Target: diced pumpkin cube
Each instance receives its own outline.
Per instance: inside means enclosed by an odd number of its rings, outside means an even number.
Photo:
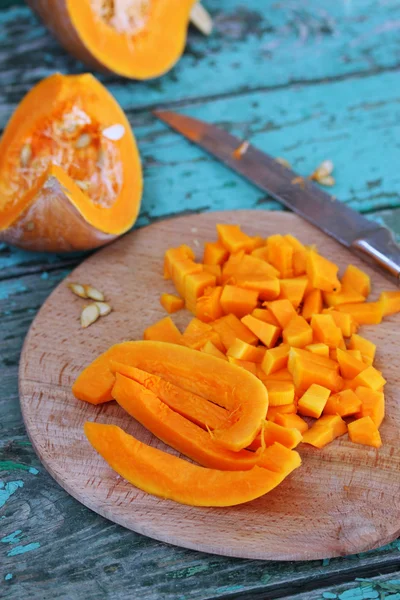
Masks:
[[[280,325],[276,318],[274,316],[272,312],[267,308],[262,309],[258,308],[257,308],[252,311],[251,315],[256,318],[262,321],[269,323],[278,327],[280,327]]]
[[[268,308],[279,323],[280,327],[284,328],[288,324],[291,319],[297,315],[296,311],[290,301],[286,299],[282,299],[280,300],[276,300],[268,303]]]
[[[293,248],[293,272],[295,277],[302,275],[306,272],[307,253],[304,245],[296,238],[290,234],[288,234],[283,237]]]
[[[311,352],[307,350],[298,348],[291,348],[289,353],[289,357],[288,366],[297,358],[304,360],[305,362],[309,362],[315,365],[319,365],[334,371],[334,372],[339,373],[339,366],[336,361],[329,358],[321,354]]]
[[[373,390],[378,390],[383,387],[386,383],[386,381],[380,372],[372,366],[368,366],[366,369],[361,372],[353,379],[351,381],[352,388],[355,389],[360,386],[363,387],[367,387]]]
[[[292,304],[296,310],[302,302],[307,284],[307,279],[302,277],[298,277],[299,278],[280,279],[280,299],[288,299]]]
[[[184,244],[176,248],[171,248],[166,251],[164,258],[164,279],[171,279],[172,275],[173,264],[180,261],[187,259],[195,260],[195,255],[193,251],[190,247]]]
[[[341,287],[341,284],[337,276],[338,270],[338,266],[332,262],[318,254],[317,252],[310,250],[307,255],[307,264],[306,269],[307,275],[313,287],[328,292],[340,291]]]
[[[359,418],[369,416],[378,428],[380,427],[385,415],[385,401],[383,392],[375,391],[361,386],[356,388],[355,393],[361,402],[361,406],[357,416]]]
[[[336,307],[341,312],[349,313],[359,325],[379,324],[382,320],[383,314],[382,304],[379,302],[363,302],[365,303],[347,304],[343,304]]]
[[[223,345],[226,350],[235,342],[236,338],[238,338],[250,344],[258,344],[258,337],[252,333],[235,315],[231,314],[220,318],[210,324],[213,330],[215,330],[219,335]]]
[[[265,348],[261,347],[256,347],[247,343],[237,337],[235,341],[229,348],[227,354],[228,357],[233,357],[237,359],[244,360],[257,363],[262,363],[266,350]]]
[[[321,314],[327,314],[331,315],[335,323],[345,337],[349,337],[358,330],[358,323],[354,319],[351,314],[338,311],[330,308],[328,309],[323,309]]]
[[[279,271],[281,278],[289,278],[293,277],[293,256],[294,252],[293,247],[282,235],[274,235],[267,238],[268,256],[268,261]]]
[[[262,370],[257,370],[257,375],[264,383],[268,383],[270,381],[288,381],[293,382],[293,378],[291,374],[287,368],[283,368],[267,376]]]
[[[230,363],[245,369],[250,372],[254,375],[256,375],[256,363],[249,361],[237,359],[231,356],[227,356],[228,360]]]
[[[285,368],[287,364],[290,347],[288,344],[282,344],[274,348],[267,349],[261,364],[261,367],[267,376],[278,371]]]
[[[361,354],[360,350],[353,350],[349,349],[348,348],[347,353],[352,356],[358,360],[363,362],[362,354]]]
[[[316,418],[320,417],[326,404],[331,392],[331,390],[316,384],[312,384],[298,401],[298,410],[302,415]]]
[[[204,245],[204,250],[203,261],[204,265],[221,265],[227,260],[229,256],[229,252],[221,242],[206,242]]]
[[[342,417],[353,415],[359,411],[361,407],[361,401],[352,389],[346,389],[331,395],[328,399],[323,411],[324,414],[333,415],[337,414]]]
[[[275,407],[271,406],[268,407],[267,416],[267,420],[274,421],[274,423],[278,414],[295,414],[297,410],[297,406],[296,403],[292,403],[287,405],[273,406]]]
[[[351,287],[355,290],[360,294],[366,298],[369,294],[371,290],[371,281],[369,275],[354,265],[348,265],[342,278],[342,285],[346,287]]]
[[[228,359],[224,353],[220,350],[209,340],[208,339],[202,348],[200,348],[201,352],[212,355],[223,360],[227,361]]]
[[[184,295],[186,306],[186,308],[195,314],[196,312],[196,305],[198,298],[202,296],[206,288],[215,286],[216,282],[216,277],[210,273],[209,273],[203,271],[198,273],[188,274],[185,279],[185,291]]]
[[[342,283],[341,291],[331,292],[324,292],[323,297],[326,304],[330,307],[335,307],[344,304],[365,302],[365,297],[356,290],[350,286]]]
[[[175,344],[184,344],[183,337],[182,335],[170,317],[166,317],[148,327],[144,330],[143,339],[147,340],[169,342]]]
[[[244,325],[254,333],[263,344],[269,348],[275,345],[278,338],[281,332],[281,330],[277,327],[268,323],[261,321],[250,315],[245,315],[241,320]]]
[[[291,413],[286,414],[282,413],[278,413],[275,418],[274,422],[284,427],[289,428],[294,428],[300,431],[302,435],[309,429],[307,422],[298,415]]]
[[[176,289],[180,296],[185,297],[185,282],[186,278],[189,274],[193,274],[202,272],[202,265],[196,263],[191,259],[185,259],[183,260],[174,262],[172,265],[172,269],[171,276]]]
[[[257,257],[252,255],[247,255],[243,251],[233,254],[232,253],[227,261],[223,266],[221,282],[228,283],[232,280],[232,281],[249,279],[250,280],[276,279],[279,273],[273,266]]]
[[[386,291],[381,293],[379,300],[383,312],[383,316],[388,316],[400,312],[400,291]]]
[[[287,325],[283,330],[282,334],[284,342],[289,345],[293,347],[297,347],[301,348],[312,343],[313,339],[313,330],[307,322],[302,316],[298,315],[291,319]]]
[[[217,224],[216,227],[219,241],[231,254],[243,250],[249,253],[253,248],[252,239],[246,233],[242,232],[239,225],[223,224]]]
[[[302,441],[302,435],[298,429],[292,428],[285,428],[271,421],[266,421],[260,433],[249,447],[252,450],[257,450],[261,445],[261,435],[263,435],[265,444],[267,447],[277,442],[290,449],[294,448]]]
[[[303,306],[302,311],[302,315],[307,321],[311,320],[311,319],[314,314],[318,314],[322,312],[323,305],[322,298],[322,294],[321,290],[317,289],[313,289],[311,292],[306,295]]]
[[[311,326],[314,333],[314,341],[324,343],[331,348],[339,347],[341,344],[344,346],[343,336],[341,331],[330,314],[318,314],[312,316],[311,322]]]
[[[349,437],[352,442],[364,445],[368,445],[377,448],[381,447],[382,443],[379,431],[377,427],[369,415],[351,422],[348,426]]]
[[[316,421],[310,429],[304,433],[302,443],[307,443],[316,447],[321,448],[331,442],[336,438],[346,433],[347,429],[347,425],[341,418],[339,415],[325,415]]]
[[[322,356],[329,357],[329,348],[330,347],[325,344],[321,343],[314,343],[316,344],[311,344],[306,346],[305,349],[314,354],[316,354]]]
[[[340,367],[340,372],[342,376],[347,379],[353,379],[360,373],[367,368],[367,365],[363,362],[351,355],[346,351],[336,348],[336,357]]]
[[[276,442],[264,449],[261,460],[258,464],[264,468],[277,473],[287,473],[300,466],[301,460],[298,453],[293,451],[277,442]]]
[[[265,247],[265,241],[263,237],[259,236],[250,236],[252,247],[251,251],[255,250],[259,248]]]
[[[204,291],[204,295],[199,297],[196,302],[196,317],[203,322],[209,322],[214,321],[222,317],[223,313],[220,301],[223,287],[217,286]]]
[[[225,285],[223,289],[220,301],[222,308],[226,314],[232,313],[239,318],[249,314],[257,305],[258,299],[258,292],[256,291],[243,289],[236,286]]]
[[[293,383],[286,381],[271,381],[265,384],[268,392],[269,406],[273,407],[277,406],[286,405],[294,403],[295,392]]]
[[[361,336],[357,334],[353,334],[349,342],[349,349],[357,349],[360,351],[364,361],[369,365],[372,365],[375,357],[376,349],[376,345],[372,342]]]
[[[184,307],[184,300],[176,295],[167,293],[163,293],[160,298],[160,303],[166,311],[170,314],[174,313],[180,310]]]
[[[215,332],[209,324],[203,322],[196,318],[193,318],[188,325],[183,334],[183,341],[185,345],[194,349],[201,349],[207,341],[211,341],[219,350],[223,351],[224,347],[217,332]]]
[[[250,277],[243,278],[234,276],[233,278],[236,285],[242,288],[252,290],[257,292],[259,299],[264,301],[273,300],[279,296],[280,292],[280,280],[276,278],[262,279],[259,278],[253,279]]]
[[[216,284],[218,285],[221,283],[221,279],[222,271],[221,266],[217,264],[213,265],[203,264],[202,267],[203,267],[203,271],[211,274],[215,276],[216,280]]]
[[[339,374],[333,370],[310,361],[306,361],[300,358],[296,358],[291,367],[289,362],[289,372],[292,374],[296,390],[299,394],[303,392],[314,383],[321,385],[335,392],[339,391],[342,387],[343,381]],[[289,355],[289,360],[290,362],[290,353]]]

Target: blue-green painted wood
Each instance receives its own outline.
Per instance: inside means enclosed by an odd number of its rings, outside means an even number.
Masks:
[[[215,18],[216,32],[210,40],[191,29],[186,53],[176,68],[164,78],[151,82],[129,82],[110,76],[101,76],[127,112],[137,136],[143,160],[146,185],[138,226],[181,212],[246,207],[280,208],[255,189],[155,120],[148,111],[149,107],[175,105],[188,114],[219,123],[276,156],[285,156],[301,174],[307,174],[324,158],[334,159],[337,183],[331,193],[400,233],[399,154],[400,79],[397,71],[400,59],[400,0],[342,0],[326,7],[317,1],[203,0]],[[22,252],[2,245],[0,255],[0,597],[44,599],[142,598],[146,600],[203,600],[215,598],[281,598],[303,600],[381,598],[399,600],[397,587],[400,542],[363,555],[324,561],[289,563],[247,561],[215,557],[167,546],[110,524],[69,497],[50,477],[41,466],[24,432],[18,405],[17,370],[20,350],[28,326],[45,298],[79,258]],[[82,72],[82,64],[67,56],[20,0],[0,0],[0,130],[28,87],[56,69],[66,72]],[[372,582],[357,582],[356,578],[373,577]]]

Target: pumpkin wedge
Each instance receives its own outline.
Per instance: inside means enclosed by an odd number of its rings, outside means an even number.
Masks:
[[[37,84],[22,100],[8,124],[0,141],[0,240],[31,250],[57,251],[85,250],[103,245],[128,230],[135,222],[140,206],[142,190],[142,173],[136,142],[125,114],[111,94],[90,74],[64,76],[56,73]]]
[[[122,2],[114,2],[110,0],[51,0],[28,0],[28,3],[55,35],[63,47],[89,67],[135,79],[147,79],[159,76],[166,72],[177,62],[184,50],[191,9],[197,0],[126,0]]]
[[[212,435],[172,409],[159,399],[156,394],[137,382],[116,372],[116,381],[112,392],[115,399],[122,408],[162,441],[193,460],[206,467],[223,470],[248,470],[257,465],[262,467],[262,448],[257,453],[244,450],[233,452],[220,446],[213,441]]]
[[[287,461],[285,470],[275,472],[256,466],[247,471],[222,471],[198,466],[145,444],[126,433],[117,426],[86,422],[84,428],[85,434],[93,447],[118,474],[131,483],[144,491],[163,498],[194,506],[220,507],[241,504],[255,499],[269,492],[282,482],[289,473],[300,464],[300,456],[295,463]]]
[[[98,404],[112,399],[112,389],[115,382],[115,376],[112,371],[112,361],[124,363],[157,375],[189,392],[196,394],[234,413],[235,419],[230,418],[228,423],[214,431],[214,439],[230,450],[237,451],[247,447],[253,440],[259,430],[268,408],[268,393],[262,382],[246,370],[211,355],[182,346],[163,342],[145,341],[118,343],[100,356],[79,375],[73,386],[73,393],[79,399]]]

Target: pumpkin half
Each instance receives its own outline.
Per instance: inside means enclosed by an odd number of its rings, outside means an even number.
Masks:
[[[72,54],[90,67],[135,79],[147,79],[157,77],[170,70],[183,53],[191,9],[197,0],[51,0],[28,0],[28,3],[52,31],[62,45]]]
[[[136,142],[125,114],[111,94],[90,74],[67,76],[55,74],[36,85],[22,100],[8,124],[0,141],[0,240],[31,250],[56,251],[86,250],[106,244],[129,229],[135,221],[139,210],[142,192],[142,172]]]

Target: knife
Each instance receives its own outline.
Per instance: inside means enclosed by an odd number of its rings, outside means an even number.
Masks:
[[[188,139],[196,144],[266,192],[275,199],[338,241],[371,265],[378,268],[400,286],[400,246],[396,243],[390,230],[371,221],[333,198],[307,179],[300,179],[298,175],[290,169],[278,163],[275,159],[246,142],[246,151],[240,155],[237,151],[244,141],[211,124],[171,111],[154,111],[155,116]],[[301,182],[302,186],[297,184],[296,180]]]

